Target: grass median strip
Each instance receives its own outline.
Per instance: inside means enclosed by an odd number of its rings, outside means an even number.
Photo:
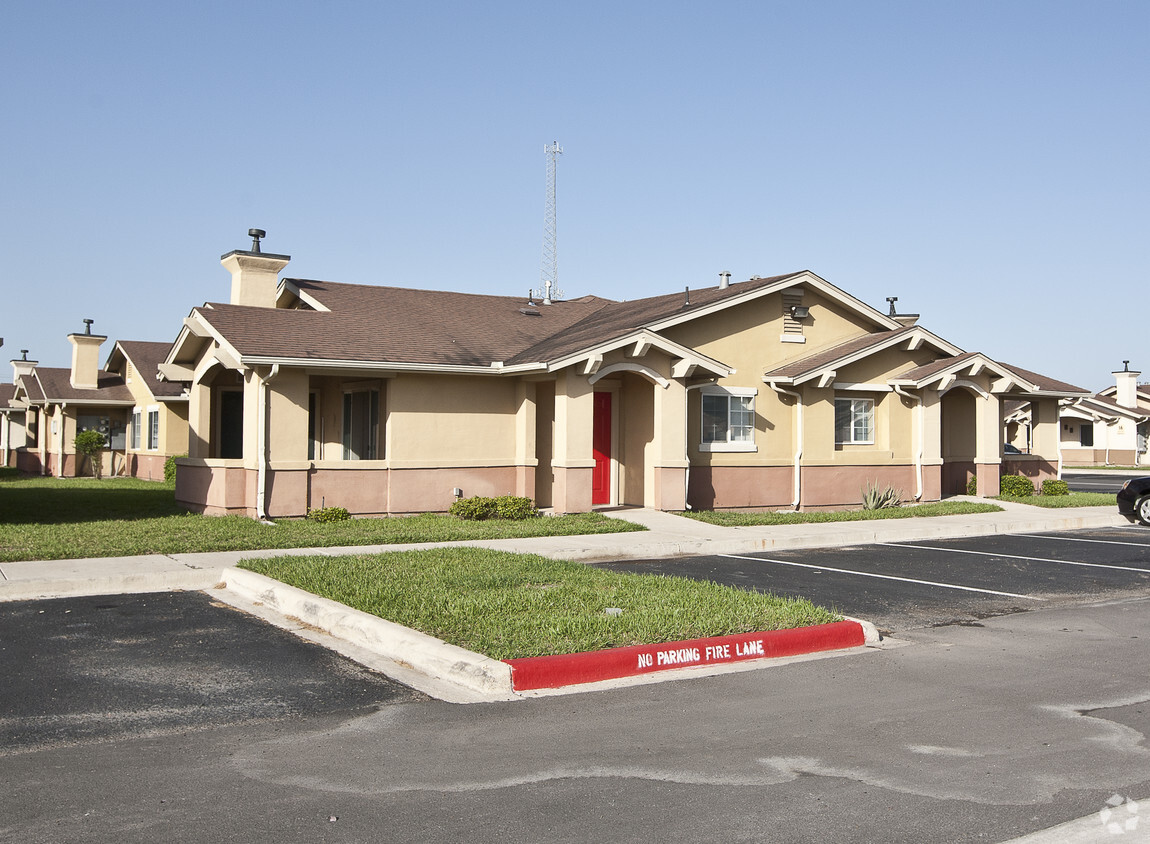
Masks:
[[[188,514],[175,505],[173,486],[130,479],[71,479],[37,478],[0,481],[0,561],[59,559],[218,551],[353,546],[610,533],[644,530],[641,526],[593,513],[519,520],[467,521],[443,514],[349,520],[329,523],[284,519],[269,527],[243,516],[211,517]]]
[[[1017,497],[1009,496],[1000,496],[1000,500],[1031,505],[1044,508],[1067,508],[1093,506],[1106,506],[1115,507],[1117,504],[1116,493],[1072,492],[1065,495],[1037,495]]]
[[[572,653],[747,632],[795,628],[841,620],[841,616],[803,599],[785,598],[676,577],[609,572],[568,561],[475,548],[456,547],[369,555],[284,557],[244,561],[242,567],[496,659],[504,659]],[[618,615],[607,615],[608,607],[622,610]]]
[[[682,511],[678,515],[725,527],[759,526],[916,518],[974,514],[992,512],[1001,512],[1003,508],[991,503],[973,502],[939,502],[934,503],[870,510],[807,512]]]

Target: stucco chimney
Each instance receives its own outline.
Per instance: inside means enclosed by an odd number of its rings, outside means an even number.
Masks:
[[[108,338],[104,335],[91,334],[91,319],[85,319],[85,332],[69,334],[68,339],[73,345],[70,379],[71,386],[76,389],[94,389],[98,388],[99,358],[99,347]]]
[[[38,364],[38,361],[28,359],[27,354],[28,350],[20,350],[22,355],[21,359],[15,359],[11,361],[13,369],[13,383],[15,384],[20,377],[30,375]]]
[[[232,275],[230,303],[234,305],[244,305],[275,308],[278,285],[278,273],[290,262],[290,256],[270,253],[263,253],[260,248],[260,239],[266,235],[263,230],[250,229],[248,234],[254,238],[251,250],[234,250],[221,256],[221,263]]]
[[[1115,399],[1116,403],[1123,407],[1134,408],[1138,407],[1137,396],[1137,379],[1141,372],[1129,370],[1129,361],[1123,361],[1124,369],[1113,373],[1116,379],[1116,390]]]

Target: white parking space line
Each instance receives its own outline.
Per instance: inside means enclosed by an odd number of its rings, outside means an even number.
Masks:
[[[927,581],[881,574],[842,569],[760,557],[725,554],[719,554],[723,558],[749,560],[837,573],[917,584],[957,590],[1010,597],[1043,602],[1045,598],[1019,594],[938,582]]]
[[[1099,544],[1117,545],[1146,548],[1150,550],[1150,543],[1139,543],[1097,539],[1070,537],[1047,535],[1025,534],[1005,534],[1008,536],[1040,539],[1064,542],[1079,542]]]
[[[1072,561],[997,553],[943,547],[898,543],[876,543],[876,544],[890,547],[909,548],[954,553],[960,553],[988,557],[1050,563],[1065,565],[1097,568],[1145,573],[1150,573],[1150,569],[1133,567]]]

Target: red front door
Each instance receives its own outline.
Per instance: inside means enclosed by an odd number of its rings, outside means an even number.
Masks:
[[[611,484],[612,394],[608,392],[594,392],[593,424],[593,454],[595,462],[592,483],[592,505],[608,505],[612,503]]]

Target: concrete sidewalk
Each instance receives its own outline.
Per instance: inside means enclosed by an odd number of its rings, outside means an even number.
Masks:
[[[956,516],[755,527],[724,528],[659,511],[640,509],[605,510],[605,515],[641,524],[649,530],[644,532],[418,544],[221,552],[0,563],[0,601],[88,595],[207,589],[221,583],[221,573],[244,559],[281,555],[339,555],[419,549],[456,544],[543,555],[552,558],[585,561],[664,558],[680,556],[846,546],[875,543],[1118,526],[1129,524],[1111,507],[1048,509],[997,501],[1003,512]]]

